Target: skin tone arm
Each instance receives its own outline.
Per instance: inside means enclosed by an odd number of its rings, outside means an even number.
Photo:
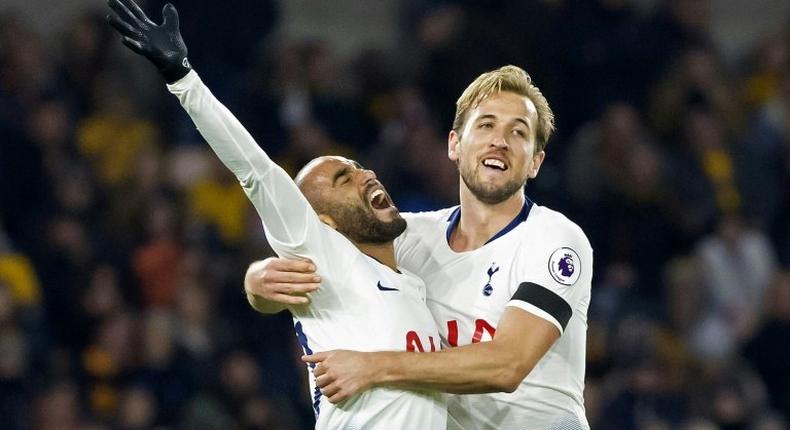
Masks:
[[[351,351],[330,351],[302,357],[303,361],[318,364],[315,373],[318,385],[332,403],[340,402],[364,390],[383,385],[411,389],[440,391],[459,394],[498,392],[513,392],[560,336],[559,330],[552,323],[519,308],[507,307],[504,312],[492,341],[458,347],[431,353],[395,352],[380,352],[366,353]]]

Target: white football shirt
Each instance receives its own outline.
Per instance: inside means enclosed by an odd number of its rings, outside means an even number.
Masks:
[[[280,257],[309,258],[315,262],[323,281],[320,290],[311,294],[312,303],[308,306],[290,306],[298,341],[307,354],[334,349],[349,349],[363,351],[431,351],[439,348],[439,333],[425,302],[425,285],[420,278],[405,270],[394,271],[363,253],[346,238],[322,222],[289,176],[267,156],[238,121],[211,93],[193,70],[183,78],[167,87],[175,94],[203,136],[222,161],[236,176],[261,218],[268,241]],[[317,418],[316,429],[446,429],[446,405],[443,394],[380,388],[367,391],[338,405],[330,404],[315,386],[312,365],[308,367],[313,407]]]
[[[561,336],[514,392],[449,396],[448,429],[574,430],[590,428],[585,417],[582,394],[584,385],[587,313],[590,297],[592,273],[592,248],[582,230],[560,213],[527,201],[521,212],[509,225],[482,247],[468,252],[455,252],[448,246],[448,238],[460,218],[460,208],[456,207],[438,211],[403,215],[408,221],[407,231],[395,241],[398,262],[418,275],[426,282],[429,307],[440,329],[444,346],[456,346],[490,340],[506,306],[515,306],[547,320],[559,329]]]

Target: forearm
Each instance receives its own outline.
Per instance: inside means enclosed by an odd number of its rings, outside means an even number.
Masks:
[[[175,83],[168,85],[168,89],[176,96],[202,135],[225,166],[236,176],[249,199],[254,205],[263,223],[268,240],[295,246],[304,242],[310,222],[317,225],[318,219],[311,207],[288,174],[271,160],[242,125],[226,107],[220,103],[202,82],[196,72],[192,71]]]
[[[169,91],[175,95],[196,126],[199,131],[226,167],[243,183],[250,180],[251,176],[264,176],[275,165],[238,120],[211,92],[202,82],[195,71],[191,71],[183,78],[174,83],[167,85]]]
[[[512,392],[531,369],[524,369],[521,357],[516,356],[509,348],[503,347],[494,342],[487,342],[454,348],[434,353],[388,352],[376,352],[373,360],[379,369],[374,385],[398,386],[402,388],[431,390],[459,394],[498,392]]]

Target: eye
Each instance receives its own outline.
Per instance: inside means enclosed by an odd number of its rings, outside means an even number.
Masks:
[[[479,126],[479,128],[486,128],[488,129],[493,128],[493,123],[489,122],[484,122],[486,123],[481,123]]]
[[[515,129],[512,132],[520,137],[524,138],[526,137],[526,133],[524,130],[520,129]]]
[[[342,175],[338,182],[339,185],[343,185],[348,183],[350,180],[350,178],[348,174],[343,174],[345,175]]]

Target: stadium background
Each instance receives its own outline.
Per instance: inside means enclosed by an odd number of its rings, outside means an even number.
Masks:
[[[549,142],[547,163],[527,191],[536,202],[562,211],[583,227],[593,243],[596,262],[589,326],[586,407],[595,429],[782,429],[790,422],[790,5],[784,1],[709,0],[375,1],[175,1],[193,66],[271,155],[291,172],[317,154],[351,155],[376,171],[402,210],[423,210],[455,204],[457,187],[455,168],[446,158],[445,140],[458,94],[477,74],[510,62],[524,67],[546,94],[557,115],[558,134]],[[249,308],[241,291],[246,264],[271,254],[254,212],[230,174],[216,161],[151,65],[125,50],[104,20],[104,2],[4,0],[0,10],[0,427],[6,429],[230,429],[308,429],[312,422],[305,374],[288,315],[259,316]],[[163,1],[148,0],[145,10],[158,21]]]

